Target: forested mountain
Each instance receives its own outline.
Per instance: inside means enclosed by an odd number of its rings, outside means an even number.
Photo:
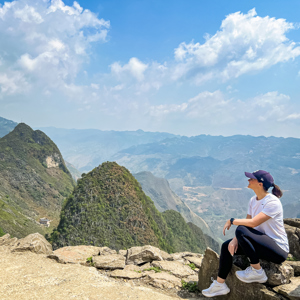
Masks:
[[[46,217],[51,220],[54,226],[58,225],[60,211],[62,203],[65,197],[72,191],[75,184],[66,166],[59,150],[55,144],[41,131],[34,131],[24,123],[19,123],[14,130],[0,139],[0,227],[3,231],[20,238],[37,231],[43,233],[51,230],[41,226],[36,222],[42,217]]]
[[[196,236],[178,212],[166,212],[162,214],[156,209],[152,200],[145,195],[140,185],[127,169],[113,162],[107,162],[94,169],[80,179],[72,194],[68,197],[63,206],[61,214],[61,220],[57,229],[52,234],[50,239],[53,244],[54,248],[70,245],[77,245],[81,244],[101,246],[107,246],[114,249],[126,249],[133,246],[150,245],[157,246],[168,252],[181,251],[191,251],[202,252],[206,247],[206,241],[204,236]],[[180,234],[175,233],[179,223],[181,227]],[[196,244],[192,242],[197,240]]]

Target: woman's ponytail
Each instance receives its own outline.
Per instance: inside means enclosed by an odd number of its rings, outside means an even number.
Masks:
[[[283,194],[280,188],[275,184],[273,184],[272,194],[279,198],[281,198]]]

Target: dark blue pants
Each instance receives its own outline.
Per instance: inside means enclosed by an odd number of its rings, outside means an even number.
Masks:
[[[288,254],[283,249],[279,247],[273,239],[266,235],[252,228],[244,226],[238,226],[236,230],[236,237],[238,241],[238,247],[236,255],[246,255],[250,260],[251,264],[255,264],[259,263],[259,259],[263,259],[274,263],[279,264],[286,260]],[[225,279],[229,273],[232,267],[233,258],[228,250],[228,245],[232,239],[230,239],[222,244],[221,252],[220,257],[218,277]]]

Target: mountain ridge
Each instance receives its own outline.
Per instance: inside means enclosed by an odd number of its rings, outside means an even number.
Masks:
[[[41,226],[37,223],[37,219],[45,216],[52,220],[54,224],[58,223],[58,219],[62,201],[67,194],[73,189],[74,183],[61,155],[60,151],[50,138],[41,131],[34,131],[26,124],[20,123],[9,133],[0,139],[0,203],[1,207],[0,216],[0,226],[4,232],[10,232],[13,236],[22,237],[34,231],[44,233],[51,230]]]

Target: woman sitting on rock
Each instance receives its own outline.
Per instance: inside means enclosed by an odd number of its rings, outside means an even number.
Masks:
[[[278,186],[274,184],[274,179],[267,171],[259,170],[252,173],[244,172],[249,179],[249,183],[248,188],[252,189],[256,195],[251,198],[249,203],[247,216],[246,219],[236,219],[232,218],[225,223],[223,230],[225,236],[225,229],[229,230],[232,224],[237,226],[235,237],[223,243],[221,250],[218,275],[217,280],[214,280],[208,289],[202,290],[202,294],[207,297],[213,297],[219,295],[224,295],[230,292],[230,290],[224,281],[232,268],[233,255],[246,255],[250,261],[250,265],[245,271],[237,271],[236,275],[239,280],[248,283],[256,282],[263,283],[268,279],[265,272],[261,267],[259,259],[264,259],[274,263],[279,264],[286,260],[289,250],[287,235],[285,231],[283,220],[283,212],[282,205],[279,199],[282,195],[282,192]],[[273,187],[272,194],[267,192],[270,187]]]

